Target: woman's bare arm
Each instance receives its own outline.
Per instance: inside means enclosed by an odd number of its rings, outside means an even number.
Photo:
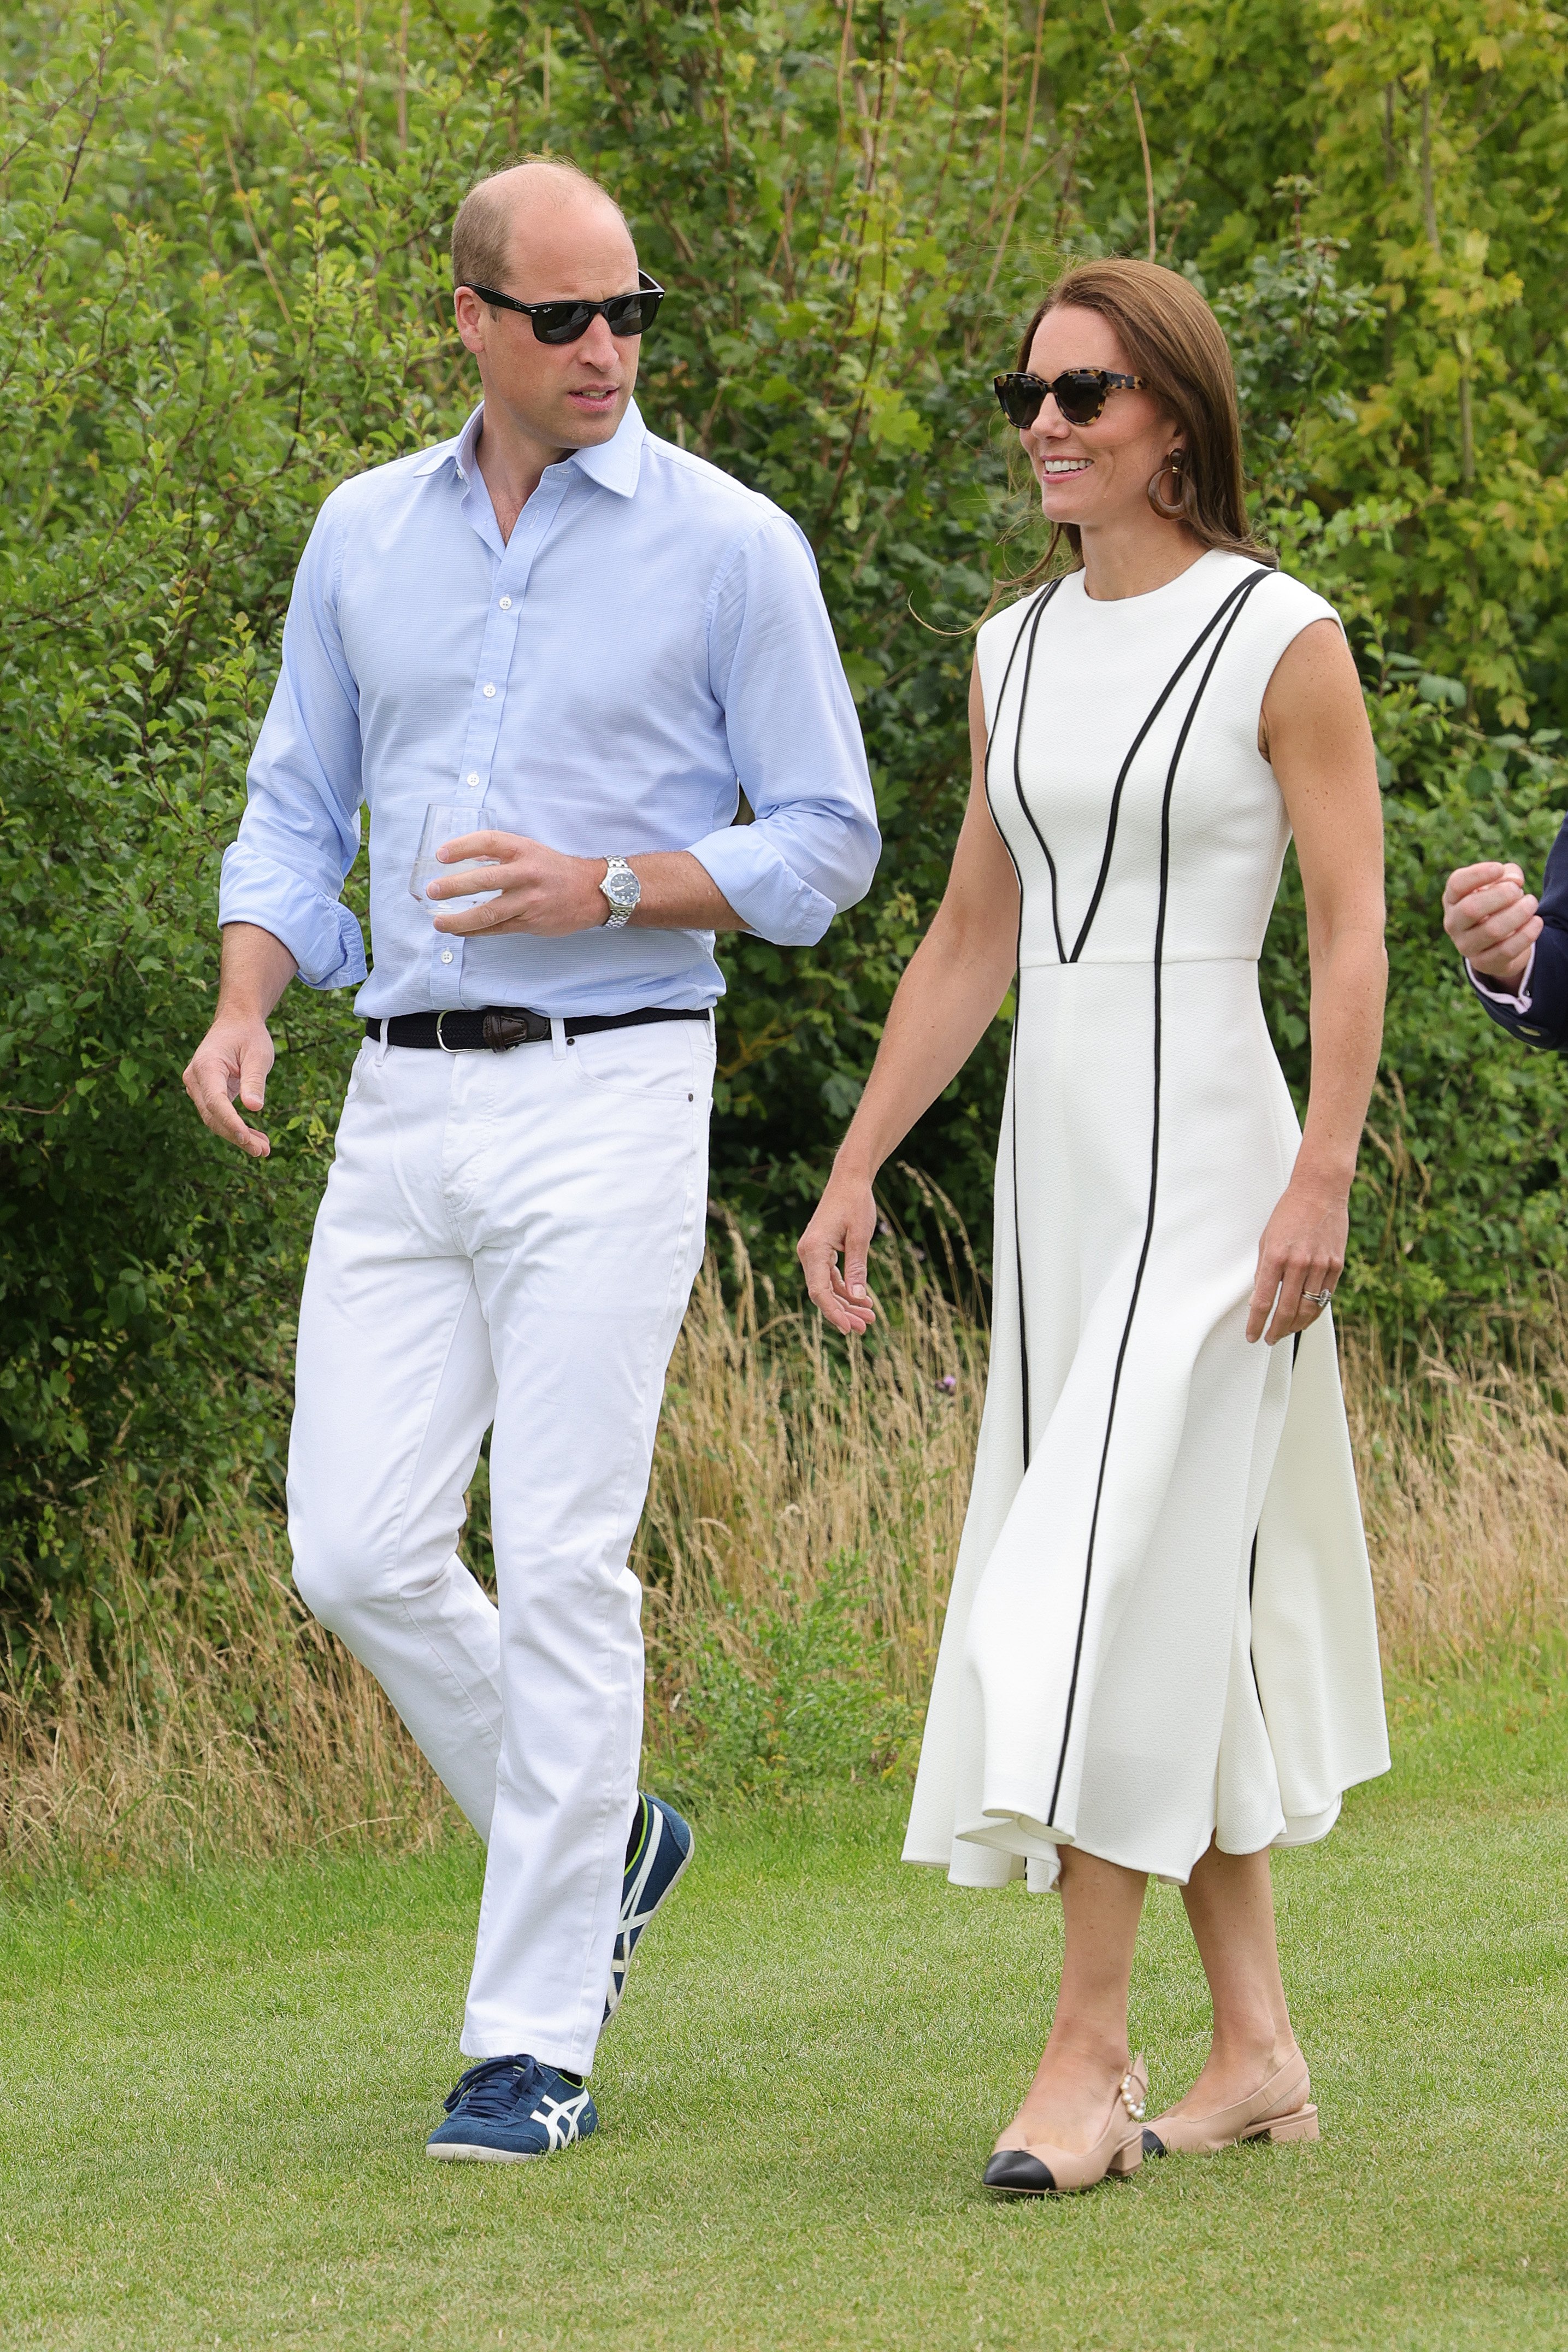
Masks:
[[[985,793],[986,726],[977,666],[971,679],[969,708],[972,779],[968,803],[942,905],[899,983],[867,1087],[837,1156],[824,1195],[798,1247],[810,1296],[829,1322],[843,1333],[859,1335],[875,1318],[866,1286],[866,1261],[876,1222],[873,1183],[879,1167],[966,1063],[1001,1005],[1015,970],[1019,895],[1014,867],[990,816]]]
[[[1311,1085],[1303,1139],[1291,1178],[1263,1234],[1246,1333],[1275,1342],[1316,1319],[1302,1293],[1333,1289],[1344,1265],[1349,1193],[1380,1050],[1386,977],[1381,808],[1372,739],[1354,662],[1337,625],[1325,619],[1304,629],[1280,660],[1264,698],[1260,746],[1275,771],[1293,830],[1305,898],[1311,973]]]

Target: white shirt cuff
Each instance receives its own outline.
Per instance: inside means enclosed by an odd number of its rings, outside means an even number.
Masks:
[[[1468,959],[1464,967],[1472,984],[1487,1000],[1525,1015],[1532,1009],[1530,986],[1536,950],[1532,944],[1525,968],[1512,993],[1478,974]]]

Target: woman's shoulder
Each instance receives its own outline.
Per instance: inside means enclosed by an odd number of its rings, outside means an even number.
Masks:
[[[1339,622],[1341,617],[1333,604],[1300,578],[1280,568],[1271,568],[1259,589],[1268,599],[1266,608],[1282,616],[1296,616],[1298,626],[1307,625],[1308,621],[1325,618]]]
[[[1304,629],[1324,619],[1343,629],[1335,606],[1298,577],[1270,565],[1248,596],[1239,632],[1238,650],[1245,649],[1245,657],[1258,667],[1260,690],[1286,649]],[[1227,555],[1222,561],[1233,568],[1238,585],[1258,569],[1256,558]]]

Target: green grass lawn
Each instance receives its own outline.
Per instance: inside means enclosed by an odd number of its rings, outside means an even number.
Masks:
[[[716,1826],[643,1955],[594,2076],[603,2126],[583,2147],[526,2168],[434,2166],[421,2143],[460,2063],[455,2042],[479,1873],[470,1843],[401,1863],[355,1856],[29,1897],[4,1914],[0,2344],[177,2352],[198,2346],[757,2347],[1564,2347],[1564,1948],[1568,1942],[1568,1693],[1513,1683],[1396,1700],[1395,1774],[1353,1799],[1333,1838],[1277,1867],[1287,1974],[1324,2123],[1322,2144],[1150,2164],[1129,2183],[1060,2202],[995,2203],[978,2186],[985,2154],[1039,2052],[1060,1930],[1053,1901],[959,1891],[896,1862],[901,1809],[885,1797],[771,1824]],[[1135,2030],[1162,2101],[1200,2061],[1206,2005],[1175,1893],[1154,1890],[1135,1985]]]

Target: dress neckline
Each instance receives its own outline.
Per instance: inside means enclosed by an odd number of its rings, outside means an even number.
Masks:
[[[1080,603],[1096,612],[1111,612],[1124,608],[1146,608],[1157,599],[1170,595],[1218,559],[1222,559],[1228,551],[1209,547],[1181,572],[1157,587],[1131,596],[1113,598],[1093,598],[1088,593],[1085,572],[1082,569],[1066,576],[1062,584],[1077,583]]]

